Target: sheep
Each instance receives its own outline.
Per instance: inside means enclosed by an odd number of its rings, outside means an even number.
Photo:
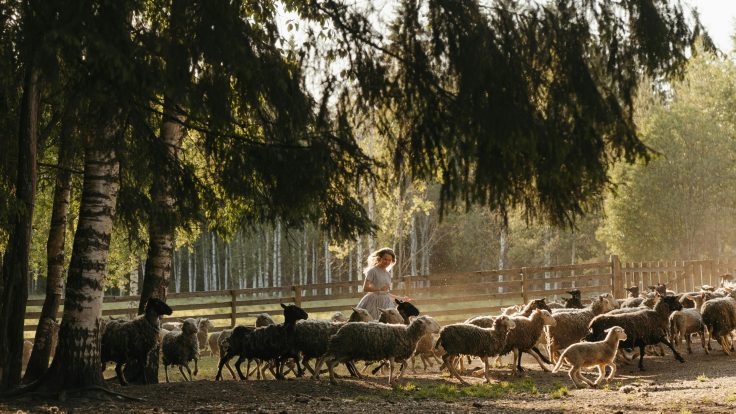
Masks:
[[[564,299],[565,304],[565,308],[584,308],[581,299],[581,293],[579,289],[573,289],[567,292],[571,297],[567,299]]]
[[[308,359],[323,357],[326,352],[329,339],[332,335],[336,334],[339,329],[347,323],[354,323],[352,322],[335,323],[330,321],[308,320],[296,322],[294,333],[294,346],[296,351],[302,353],[302,363],[312,374],[312,378],[318,378],[321,364],[318,360],[314,370],[309,366]],[[363,312],[358,311],[354,311],[363,322],[367,322],[372,320],[372,316],[364,309],[359,309]],[[393,318],[403,322],[403,320],[396,309],[391,309],[393,312]],[[354,367],[346,363],[352,375]],[[379,309],[382,313],[387,310]],[[354,319],[351,314],[351,319]]]
[[[255,326],[258,327],[268,326],[272,325],[276,325],[276,323],[272,317],[267,313],[262,313],[257,316],[255,323]]]
[[[620,308],[635,308],[640,306],[644,299],[644,297],[640,295],[638,286],[633,286],[625,289],[628,291],[628,296],[621,304]]]
[[[550,360],[557,361],[560,351],[572,344],[578,342],[587,335],[589,322],[596,316],[612,310],[612,306],[610,302],[601,296],[598,296],[588,307],[581,309],[572,309],[565,312],[553,312],[552,315],[556,322],[555,326],[549,326],[546,331],[548,355]]]
[[[221,373],[223,366],[227,365],[228,369],[235,380],[234,373],[229,365],[229,361],[234,355],[239,355],[239,359],[236,362],[236,369],[241,380],[247,379],[247,376],[243,375],[240,366],[243,360],[248,357],[249,343],[250,336],[257,327],[239,325],[235,326],[227,335],[224,330],[218,340],[220,351],[220,358],[215,380],[218,381],[222,379]],[[226,336],[225,339],[221,337]]]
[[[156,298],[149,298],[146,304],[144,314],[137,317],[131,321],[117,320],[105,321],[102,334],[100,355],[103,371],[106,362],[111,361],[116,363],[115,370],[121,385],[127,385],[128,381],[124,378],[122,367],[130,361],[136,359],[143,365],[147,365],[152,352],[157,349],[159,340],[159,319],[161,315],[170,315],[173,311],[165,302]],[[144,383],[149,382],[143,369]]]
[[[162,359],[165,370],[165,374],[166,382],[169,383],[168,368],[169,365],[178,365],[181,374],[185,381],[191,381],[198,372],[199,342],[198,328],[195,321],[188,319],[183,322],[181,331],[174,331],[169,333],[164,337],[161,348],[162,352]],[[190,360],[194,360],[195,367],[193,375],[188,365]],[[189,379],[184,373],[183,368],[185,368],[189,374]]]
[[[207,339],[210,330],[215,328],[211,321],[207,318],[202,317],[196,319],[197,323],[198,334],[198,339],[200,347],[200,351],[204,351],[208,348],[208,343]]]
[[[208,340],[208,345],[212,353],[212,355],[218,357],[219,362],[219,357],[225,353],[224,345],[224,340],[228,338],[232,334],[233,329],[223,329],[222,331],[214,332],[209,335]],[[225,365],[228,369],[233,379],[236,379],[235,373],[229,363],[229,361],[225,361]]]
[[[344,315],[342,312],[338,311],[331,316],[330,321],[333,322],[347,322],[348,320],[348,318],[344,316]]]
[[[688,353],[692,355],[691,342],[691,336],[694,332],[699,334],[703,348],[706,354],[710,353],[705,344],[705,327],[700,311],[704,298],[699,296],[688,296],[687,298],[694,302],[695,307],[680,310],[672,313],[669,318],[670,328],[670,340],[678,349],[681,345],[683,335],[686,343]],[[682,297],[679,302],[682,304]]]
[[[397,308],[396,308],[403,318],[405,324],[409,324],[409,318],[415,316],[419,316],[420,312],[413,304],[408,301],[402,301],[396,298],[395,301]]]
[[[592,387],[596,387],[604,378],[607,366],[611,368],[611,372],[606,378],[607,382],[613,378],[616,372],[616,367],[615,360],[620,342],[626,340],[627,336],[624,329],[618,326],[614,326],[604,330],[607,334],[604,340],[596,342],[583,342],[570,345],[561,355],[557,363],[551,372],[557,372],[565,361],[572,367],[567,373],[577,388],[579,387],[578,379],[586,383]],[[599,377],[593,382],[584,377],[580,372],[582,368],[590,367],[593,366],[598,366]]]
[[[471,355],[480,357],[484,364],[484,374],[486,382],[490,382],[488,358],[499,355],[505,346],[508,333],[515,327],[515,323],[506,315],[496,318],[492,328],[482,328],[474,325],[461,323],[445,326],[440,332],[440,336],[434,348],[442,347],[447,352],[443,356],[444,365],[449,369],[450,373],[462,383],[467,384],[458,373],[455,367],[455,360],[461,355]]]
[[[733,297],[729,296],[724,298],[716,298],[705,302],[702,306],[702,316],[703,322],[707,329],[709,334],[708,341],[708,348],[710,348],[710,341],[714,336],[722,347],[723,351],[726,355],[730,355],[731,347],[728,337],[732,330],[736,328],[736,301]]]
[[[183,323],[182,319],[177,321],[173,321],[165,322],[161,324],[161,329],[164,329],[170,332],[173,331],[180,331]]]
[[[337,333],[330,338],[327,351],[325,355],[330,375],[330,383],[336,384],[334,368],[337,363],[353,360],[374,361],[388,359],[390,364],[388,383],[394,383],[394,367],[396,362],[405,362],[413,354],[418,340],[428,332],[438,332],[440,328],[439,324],[432,318],[426,315],[417,317],[409,325],[387,324],[368,322],[349,323],[340,328]],[[404,363],[397,378],[402,377],[406,365]]]
[[[349,318],[348,317],[348,322],[355,322],[368,321],[372,320],[372,317],[368,311],[362,308],[356,307],[352,307],[353,312]]]
[[[515,328],[508,334],[505,346],[499,355],[503,355],[513,351],[515,364],[513,368],[514,372],[519,371],[524,371],[521,365],[521,361],[522,353],[527,352],[535,358],[544,371],[550,371],[545,365],[551,363],[540,352],[536,347],[537,341],[544,331],[544,326],[550,326],[554,327],[557,323],[549,311],[536,309],[529,318],[521,315],[509,317],[515,323]]]
[[[393,308],[385,309],[380,309],[379,307],[380,316],[378,320],[379,323],[396,324],[407,324],[402,316],[398,310]]]
[[[615,315],[598,315],[589,324],[590,334],[585,338],[589,341],[601,340],[605,335],[605,330],[614,326],[621,326],[626,332],[628,339],[622,343],[621,347],[627,348],[638,347],[640,352],[639,359],[639,370],[644,370],[643,364],[644,352],[646,345],[655,345],[661,342],[668,346],[678,361],[682,363],[684,360],[667,338],[670,312],[683,309],[676,296],[659,296],[659,299],[653,309],[641,309],[635,312]]]
[[[427,366],[434,366],[430,358],[434,358],[439,363],[437,350],[435,350],[434,345],[436,341],[435,334],[429,333],[423,336],[418,342],[416,347],[414,356],[412,358],[412,372],[416,373],[415,362],[415,358],[419,357],[423,364],[425,373],[427,370]]]
[[[287,305],[281,304],[284,314],[284,323],[254,328],[252,332],[248,332],[240,326],[234,328],[232,335],[226,340],[228,344],[225,354],[221,355],[216,380],[220,379],[223,365],[235,355],[240,355],[235,367],[242,380],[248,379],[240,370],[240,365],[244,359],[276,360],[276,367],[275,378],[283,379],[283,361],[288,358],[296,358],[298,371],[302,372],[294,347],[294,333],[295,325],[298,320],[309,318],[307,312],[295,305]],[[236,332],[245,334],[236,336]]]

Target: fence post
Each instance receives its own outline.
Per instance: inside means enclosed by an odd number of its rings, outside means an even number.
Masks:
[[[235,327],[236,325],[237,314],[236,303],[237,299],[237,295],[235,290],[230,290],[231,300],[231,327]]]
[[[616,298],[621,298],[625,297],[624,292],[623,280],[623,276],[620,259],[619,259],[618,255],[610,255],[611,264],[612,282],[611,281],[612,293]]]
[[[522,299],[524,304],[528,303],[528,297],[527,288],[528,288],[524,268],[522,268],[520,272],[521,276],[521,287]]]
[[[302,296],[301,287],[293,284],[292,289],[294,293],[295,303],[296,306],[301,307],[302,305]]]

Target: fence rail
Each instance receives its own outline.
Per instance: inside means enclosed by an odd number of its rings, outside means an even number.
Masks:
[[[558,296],[573,288],[578,288],[586,296],[612,292],[617,297],[625,296],[625,287],[638,286],[643,292],[649,286],[662,282],[675,291],[692,291],[705,284],[716,286],[720,283],[720,275],[736,271],[736,257],[713,260],[621,263],[617,256],[611,256],[611,261],[570,265],[524,267],[500,270],[408,276],[395,283],[394,294],[411,297],[422,312],[434,316],[442,323],[450,323],[464,320],[474,315],[497,313],[502,307],[527,302],[533,298]],[[205,292],[171,293],[166,297],[175,314],[164,321],[196,316],[210,318],[218,330],[240,323],[251,324],[259,313],[267,313],[278,318],[283,313],[279,303],[295,303],[316,317],[328,317],[331,312],[340,311],[347,314],[362,295],[362,279],[343,282],[262,288],[237,289]],[[108,296],[104,298],[103,316],[132,317],[137,313],[139,296]],[[29,310],[26,315],[25,331],[30,334],[35,331],[43,299],[28,300]]]

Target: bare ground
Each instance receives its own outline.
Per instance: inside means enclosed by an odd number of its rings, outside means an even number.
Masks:
[[[461,396],[464,387],[437,371],[415,375],[409,370],[397,387],[388,387],[386,376],[373,377],[367,380],[342,379],[339,385],[330,385],[326,378],[319,381],[304,379],[214,382],[210,379],[144,386],[121,387],[111,380],[110,389],[144,400],[139,402],[75,397],[65,400],[31,397],[0,401],[0,413],[31,412],[106,413],[223,412],[287,413],[403,412],[463,413],[467,412],[544,413],[732,413],[736,412],[736,364],[733,357],[725,356],[720,350],[705,356],[700,348],[692,356],[685,355],[686,363],[678,363],[670,356],[645,358],[646,371],[640,372],[635,365],[621,367],[615,379],[608,385],[598,389],[575,389],[566,373],[544,373],[533,360],[525,361],[526,374],[513,376],[508,368],[496,369],[492,375],[495,380],[515,384],[524,383],[523,387],[510,387],[494,397]],[[474,384],[482,383],[481,379],[468,377],[468,381]],[[423,394],[423,390],[435,390],[430,396]],[[563,386],[570,388],[567,394],[559,389]]]

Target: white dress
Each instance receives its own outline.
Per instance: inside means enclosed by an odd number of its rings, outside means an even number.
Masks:
[[[375,320],[379,319],[380,315],[379,308],[384,309],[395,308],[392,298],[388,291],[380,291],[378,292],[370,292],[364,295],[357,306],[367,310]],[[379,290],[386,286],[391,290],[391,274],[383,268],[377,267],[372,267],[366,274],[366,280],[372,283],[374,288]]]

